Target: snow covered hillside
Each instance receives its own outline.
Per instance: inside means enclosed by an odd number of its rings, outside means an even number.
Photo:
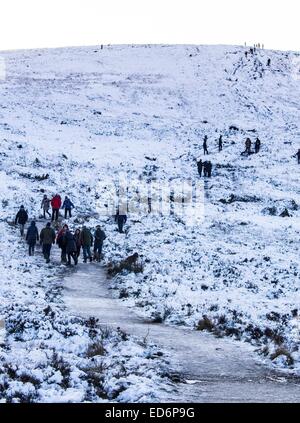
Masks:
[[[47,282],[41,282],[43,269],[35,269],[37,258],[25,259],[25,246],[17,239],[10,224],[20,204],[24,204],[33,219],[39,217],[42,193],[69,195],[76,206],[73,221],[73,228],[87,221],[91,227],[100,222],[107,234],[104,250],[106,264],[123,259],[136,251],[143,257],[144,271],[139,274],[121,274],[111,280],[115,294],[153,320],[185,325],[214,332],[218,336],[230,336],[252,342],[269,362],[293,372],[300,371],[299,332],[299,288],[300,276],[299,261],[300,201],[299,178],[300,168],[294,155],[300,146],[300,81],[298,77],[299,54],[260,50],[245,57],[246,48],[219,46],[146,46],[105,46],[103,50],[98,47],[6,52],[1,54],[6,64],[6,79],[0,82],[0,117],[1,237],[5,240],[1,254],[0,315],[8,314],[15,320],[14,304],[35,309],[36,292],[47,292]],[[145,214],[135,218],[128,216],[126,235],[117,233],[113,218],[96,213],[105,194],[100,188],[102,181],[117,180],[120,171],[141,180],[169,181],[178,178],[199,180],[196,161],[202,154],[203,135],[208,135],[209,160],[213,163],[213,176],[204,180],[205,200],[205,215],[202,224],[188,226],[176,216]],[[246,137],[262,139],[261,153],[243,157]],[[35,276],[20,295],[22,286],[21,265],[27,273],[34,267]],[[217,140],[222,133],[224,142],[223,151],[218,152]],[[52,279],[57,269],[47,270]]]

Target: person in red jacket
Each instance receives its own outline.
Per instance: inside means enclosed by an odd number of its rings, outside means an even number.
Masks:
[[[52,210],[52,221],[56,220],[57,222],[59,214],[59,209],[61,208],[62,202],[61,198],[59,194],[57,194],[52,198],[51,202]]]

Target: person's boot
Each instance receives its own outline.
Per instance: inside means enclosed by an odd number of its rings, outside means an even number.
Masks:
[[[92,256],[89,256],[91,257],[89,258],[91,263],[93,260]]]
[[[85,257],[83,261],[85,263],[87,263],[87,259]]]

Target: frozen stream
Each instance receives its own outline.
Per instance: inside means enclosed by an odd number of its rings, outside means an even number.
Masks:
[[[228,339],[218,339],[209,334],[190,330],[180,327],[174,327],[161,324],[154,324],[144,321],[135,314],[134,309],[127,308],[120,300],[112,298],[105,272],[103,268],[96,264],[79,264],[76,272],[72,272],[64,279],[65,297],[65,302],[72,313],[82,316],[93,316],[99,319],[102,325],[115,328],[120,327],[123,331],[143,339],[146,335],[148,340],[156,344],[169,353],[171,368],[179,373],[187,383],[177,383],[177,390],[171,397],[169,393],[161,401],[170,402],[299,402],[300,396],[300,381],[282,374],[276,373],[258,361],[250,345]]]

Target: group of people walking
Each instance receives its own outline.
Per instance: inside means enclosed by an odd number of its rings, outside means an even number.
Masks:
[[[98,224],[93,234],[89,228],[85,225],[80,229],[76,229],[74,233],[69,229],[68,224],[64,224],[62,228],[56,233],[49,221],[39,234],[39,232],[35,221],[33,220],[27,230],[26,239],[29,249],[29,256],[34,255],[36,245],[39,241],[42,246],[42,252],[47,263],[50,263],[50,258],[52,246],[56,243],[61,250],[61,262],[71,266],[72,259],[77,266],[78,260],[82,249],[83,259],[84,262],[100,261],[102,256],[103,241],[107,238],[105,233]],[[61,206],[60,196],[57,194],[50,200],[45,194],[41,203],[44,213],[43,215],[45,219],[47,213],[50,218],[51,215],[49,211],[51,204],[52,210],[52,222],[58,219],[58,213]],[[23,205],[21,205],[19,210],[16,215],[15,220],[15,224],[19,224],[21,236],[24,237],[25,226],[28,221],[28,214]],[[127,215],[120,213],[118,209],[114,217],[117,224],[119,233],[124,233],[124,226],[127,220]],[[65,210],[65,219],[68,214],[71,218],[71,211],[74,206],[70,199],[66,196],[62,206]]]
[[[73,234],[66,223],[56,234],[49,221],[39,234],[39,232],[35,221],[32,221],[27,231],[26,238],[29,248],[29,254],[30,256],[34,255],[35,247],[38,241],[42,246],[42,251],[47,264],[50,262],[50,257],[52,246],[56,243],[61,250],[61,262],[71,266],[72,259],[77,266],[81,250],[83,251],[83,261],[86,263],[88,259],[90,262],[95,261],[100,262],[102,254],[103,243],[106,238],[106,235],[99,225],[97,226],[93,237],[91,230],[84,225],[81,229],[77,228]],[[92,245],[94,247],[92,255],[91,249]]]
[[[46,218],[46,214],[50,217],[51,215],[51,220],[53,221],[57,221],[59,217],[59,210],[62,208],[65,212],[64,216],[66,220],[69,214],[69,218],[73,217],[72,216],[72,209],[75,207],[71,200],[70,200],[68,196],[66,196],[63,203],[62,202],[61,197],[59,194],[55,194],[52,199],[48,198],[49,197],[45,194],[42,200],[41,207],[43,211],[43,217]],[[52,216],[49,211],[50,209],[50,205],[52,209]]]
[[[77,228],[73,234],[66,223],[58,233],[56,238],[56,242],[61,251],[61,261],[70,265],[72,258],[76,266],[82,248],[84,264],[88,259],[91,263],[93,260],[98,262],[101,260],[103,243],[107,236],[98,224],[93,237],[91,230],[84,225],[81,229]],[[94,247],[93,256],[91,250],[92,245]]]

